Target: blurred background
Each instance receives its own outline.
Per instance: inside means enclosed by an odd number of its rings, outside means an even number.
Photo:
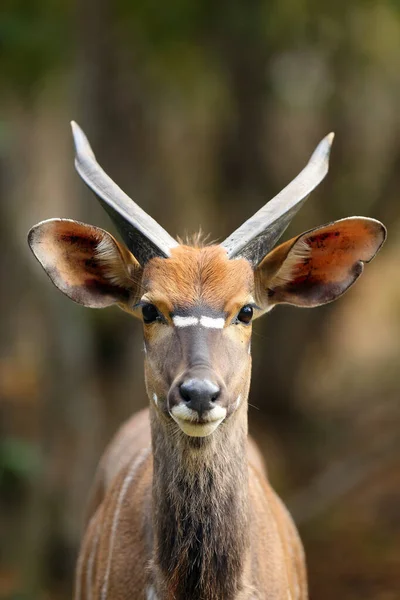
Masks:
[[[26,232],[36,222],[52,217],[71,217],[113,230],[108,218],[74,171],[69,120],[74,119],[84,128],[103,167],[120,185],[175,236],[202,229],[220,241],[290,181],[305,164],[318,141],[332,129],[336,133],[329,175],[296,218],[287,237],[337,218],[359,214],[381,219],[390,229],[387,244],[353,289],[334,304],[309,311],[282,306],[255,324],[250,419],[251,430],[267,456],[273,484],[295,515],[306,550],[312,600],[400,599],[400,286],[398,260],[400,249],[400,3],[396,0],[255,0],[251,2],[196,0],[2,0],[0,10],[0,534],[0,599],[61,600],[70,598],[87,492],[101,452],[122,421],[145,403],[141,325],[118,309],[91,311],[74,304],[53,287],[27,247]]]

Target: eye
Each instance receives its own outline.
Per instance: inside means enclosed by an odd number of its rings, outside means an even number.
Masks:
[[[247,325],[251,322],[253,315],[253,310],[252,306],[248,305],[246,305],[242,307],[237,316],[237,321]]]
[[[144,323],[149,324],[157,320],[160,320],[160,314],[158,310],[155,305],[149,303],[142,306],[142,314]]]

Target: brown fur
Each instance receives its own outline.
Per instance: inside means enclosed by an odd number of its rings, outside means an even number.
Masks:
[[[44,222],[31,229],[28,240],[36,256],[55,285],[74,301],[89,307],[102,308],[117,303],[125,303],[130,299],[141,269],[133,256],[108,233],[99,228],[66,219],[53,219]],[[109,247],[106,257],[105,247]]]
[[[252,359],[247,352],[252,328],[241,325],[215,331],[168,327],[160,322],[145,327],[146,359],[146,382],[150,400],[151,433],[145,412],[140,413],[122,429],[102,459],[91,503],[91,519],[83,545],[77,581],[78,591],[83,589],[81,581],[93,578],[93,597],[104,599],[101,591],[107,588],[107,598],[121,600],[133,597],[144,600],[153,589],[158,600],[251,600],[266,598],[273,600],[303,600],[307,598],[305,574],[300,541],[284,508],[276,499],[266,479],[261,456],[247,437],[247,399]],[[197,249],[183,246],[175,248],[170,259],[152,259],[145,269],[142,284],[145,299],[155,303],[166,319],[178,308],[225,315],[228,323],[253,294],[253,273],[246,260],[229,261],[223,249],[214,246]],[[218,376],[226,385],[228,417],[210,437],[192,438],[183,433],[169,415],[166,400],[176,373],[190,368],[193,361],[207,366],[210,378]],[[135,471],[135,465],[141,449],[149,446],[151,437],[153,451]],[[133,464],[134,480],[129,484],[129,474]],[[157,405],[152,400],[154,393],[158,399]],[[234,408],[240,394],[239,406]],[[116,514],[118,523],[115,536]]]
[[[155,435],[156,443],[155,467],[150,455],[137,475],[121,514],[120,533],[114,552],[114,574],[107,597],[117,600],[134,597],[140,600],[146,599],[145,590],[152,585],[158,585],[160,600],[203,599],[221,600],[226,599],[307,599],[307,592],[303,551],[296,531],[288,513],[273,492],[262,471],[262,460],[254,445],[246,446],[246,432],[239,433],[246,421],[245,414],[248,407],[244,404],[233,430],[223,432],[199,453],[196,448],[187,447],[185,436],[165,436],[160,430]],[[112,443],[102,461],[104,479],[101,483],[100,506],[95,509],[80,552],[83,564],[78,581],[87,582],[90,551],[95,544],[96,523],[101,525],[102,533],[95,561],[97,575],[92,586],[93,598],[99,598],[104,581],[111,534],[111,519],[129,467],[141,448],[134,440],[137,434],[144,445],[150,443],[148,411],[143,411],[126,424],[115,440],[120,456]],[[155,529],[161,528],[160,545],[148,554],[146,543],[142,543],[153,529],[146,507],[150,508],[152,486],[154,501],[159,498],[159,505],[152,509]],[[198,527],[191,529],[193,519],[207,528],[202,542],[206,553],[197,569],[192,552],[198,557]],[[157,555],[171,567],[171,578],[165,581]],[[218,485],[210,485],[210,473],[216,474]],[[189,595],[188,588],[191,584],[190,574],[196,583]],[[199,587],[198,582],[203,576],[205,588]],[[166,466],[166,456],[174,460]],[[110,517],[105,518],[102,505]],[[211,569],[211,578],[207,577],[207,569]],[[183,486],[181,476],[188,480]],[[182,452],[175,451],[182,444]],[[105,487],[104,480],[112,481]],[[230,562],[223,562],[228,555]],[[177,516],[172,518],[171,509]],[[88,600],[83,593],[80,598]],[[224,552],[225,543],[229,551]],[[213,550],[216,543],[218,552]]]
[[[257,299],[263,307],[270,308],[278,302],[310,307],[321,305],[338,298],[351,286],[362,273],[365,264],[372,260],[385,240],[386,232],[380,222],[360,217],[354,217],[335,222],[309,231],[280,245],[266,256],[258,268],[256,276]]]
[[[144,272],[144,282],[143,286],[147,291],[146,296],[164,300],[171,311],[174,307],[194,305],[196,303],[203,303],[217,310],[225,310],[227,299],[242,297],[252,289],[253,283],[253,275],[252,270],[248,262],[242,259],[232,261],[228,260],[225,251],[219,246],[208,246],[201,248],[195,248],[188,246],[179,246],[171,251],[171,258],[165,259],[156,258],[149,262]]]
[[[260,456],[247,438],[247,402],[251,371],[250,342],[252,329],[237,318],[242,306],[257,301],[263,311],[282,301],[308,307],[329,301],[344,292],[360,274],[364,262],[370,261],[384,241],[385,231],[376,221],[354,218],[313,230],[276,248],[254,272],[245,259],[229,260],[224,249],[217,246],[176,246],[168,259],[153,258],[142,271],[134,257],[103,230],[69,222],[46,222],[31,230],[30,245],[56,285],[70,297],[89,306],[105,306],[114,302],[141,318],[141,303],[155,303],[160,318],[144,325],[146,386],[150,402],[150,424],[147,411],[139,413],[122,428],[101,461],[90,504],[88,523],[78,562],[75,600],[302,600],[308,599],[303,548],[290,516],[270,486]],[[199,375],[219,385],[218,407],[227,411],[224,419],[208,437],[191,437],[172,419],[170,408],[181,381]],[[204,318],[203,326],[179,325],[178,317],[199,323]]]

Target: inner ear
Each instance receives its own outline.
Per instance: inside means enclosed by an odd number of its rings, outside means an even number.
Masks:
[[[141,268],[131,253],[108,233],[102,229],[71,220],[63,219],[51,219],[38,224],[32,228],[28,237],[29,244],[33,252],[54,284],[64,293],[74,301],[92,308],[102,308],[118,302],[124,307],[140,287]]]
[[[386,235],[386,230],[380,222],[373,219],[353,217],[335,222],[312,230],[279,246],[265,258],[256,271],[256,285],[258,300],[266,311],[277,303],[287,303],[305,307],[312,307],[327,303],[339,297],[351,286],[362,273],[365,264],[372,260],[384,242]]]

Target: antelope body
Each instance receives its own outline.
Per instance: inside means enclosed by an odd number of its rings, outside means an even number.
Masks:
[[[262,459],[247,432],[247,402],[251,371],[251,321],[280,303],[311,307],[329,302],[344,293],[362,272],[364,263],[372,259],[385,240],[385,228],[376,220],[358,217],[340,220],[305,233],[271,250],[309,193],[326,175],[332,135],[323,139],[301,175],[220,245],[180,245],[121,191],[100,168],[82,131],[73,123],[77,170],[101,201],[119,229],[125,244],[118,243],[107,231],[74,221],[54,219],[40,223],[29,232],[29,245],[54,283],[69,297],[86,306],[101,308],[115,303],[144,322],[146,385],[150,406],[123,426],[101,460],[91,499],[88,522],[78,561],[75,600],[303,600],[308,598],[304,556],[301,543],[291,517],[270,486]]]

